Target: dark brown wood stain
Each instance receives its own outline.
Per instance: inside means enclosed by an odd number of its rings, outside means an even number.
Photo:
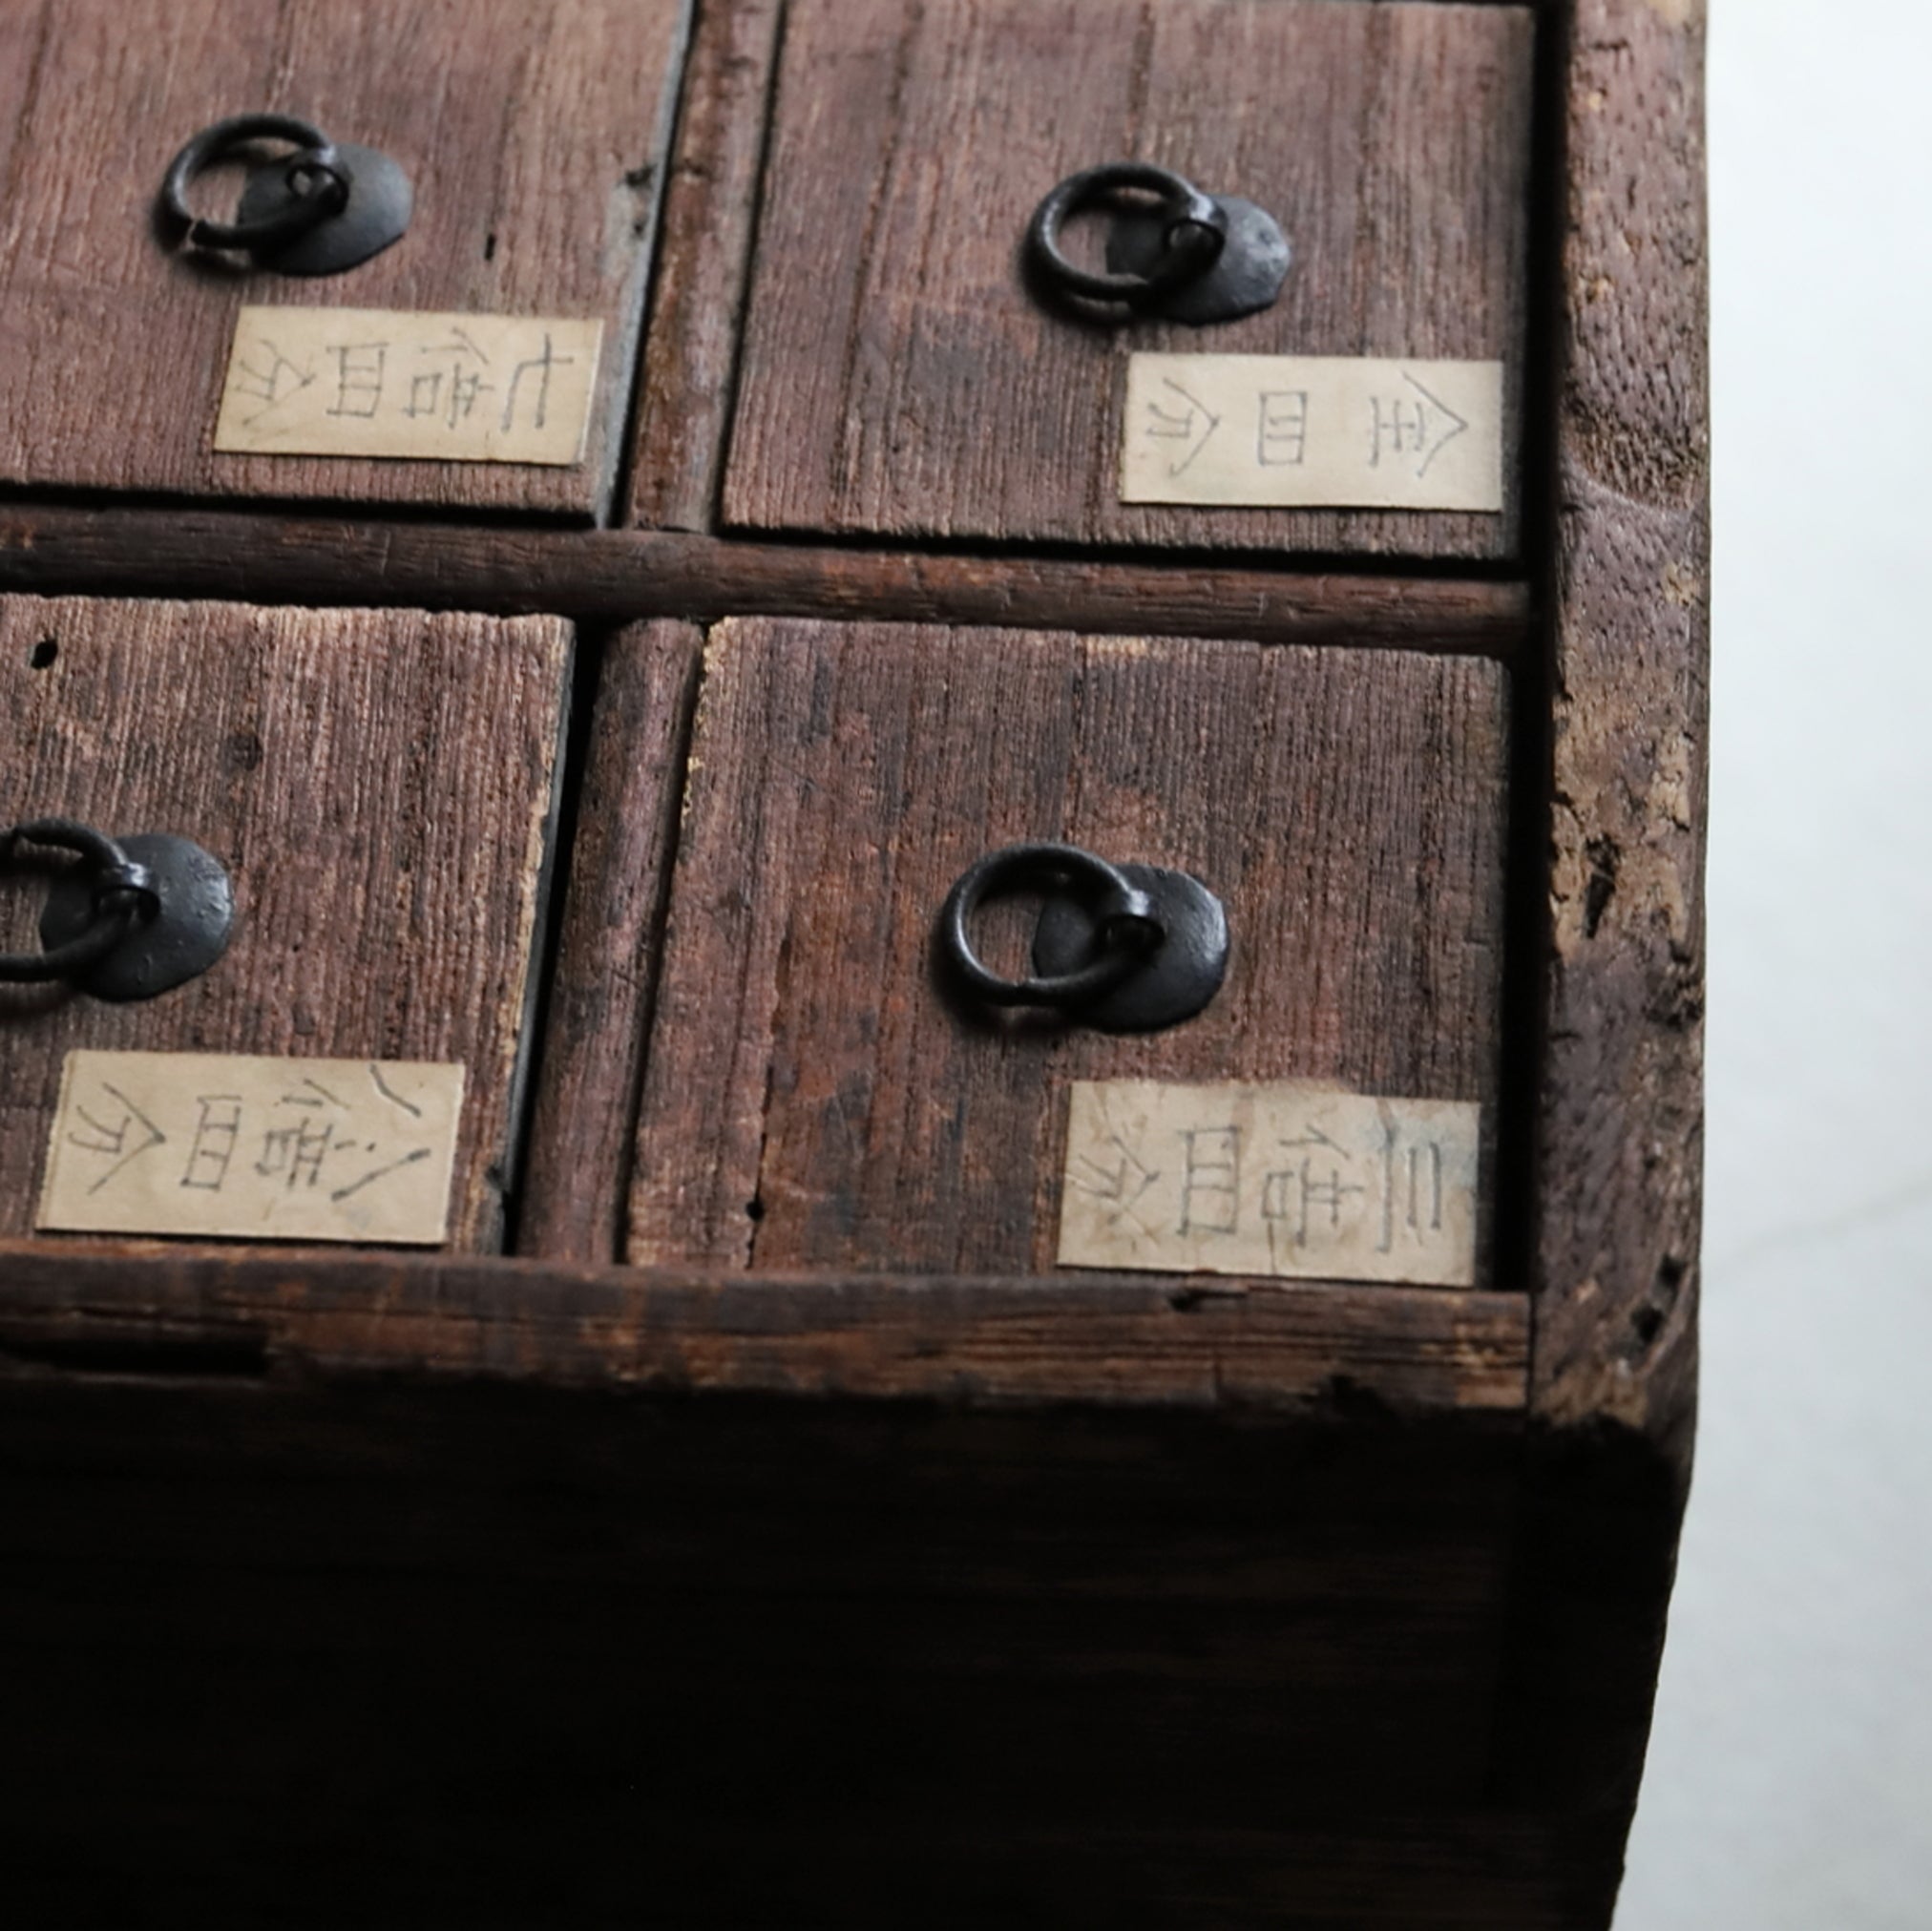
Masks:
[[[1494,1101],[1500,965],[1504,710],[1502,674],[1478,661],[1021,633],[745,620],[715,627],[707,652],[632,1186],[628,1254],[636,1261],[1024,1273],[1052,1266],[1069,1080],[1320,1079],[1376,1093]],[[1135,1038],[963,1016],[934,982],[933,922],[951,882],[988,850],[1035,840],[1076,842],[1115,859],[1192,870],[1225,898],[1234,939],[1229,982],[1206,1014],[1175,1031]]]
[[[246,606],[0,598],[0,755],[9,816],[73,815],[110,832],[174,831],[206,845],[232,871],[238,901],[237,934],[225,957],[205,976],[150,1002],[113,1006],[51,988],[0,988],[0,1233],[30,1229],[64,1060],[74,1047],[457,1060],[469,1069],[450,1236],[459,1249],[492,1249],[500,1238],[504,1184],[571,646],[568,627],[553,619],[491,619],[430,614],[275,611]],[[14,878],[4,894],[10,949],[31,949],[35,885]],[[35,669],[44,640],[58,653]]]
[[[657,616],[704,620],[732,616],[777,615],[1012,625],[1113,634],[1215,636],[1510,657],[1523,645],[1533,618],[1531,593],[1522,580],[1444,579],[1211,564],[843,549],[642,531],[578,532],[304,519],[220,511],[139,512],[0,504],[0,587],[44,594],[185,595],[344,606],[366,604],[563,615],[582,622],[623,623]]]
[[[0,1808],[10,1907],[22,1922],[925,1924],[1307,1925],[1310,1931],[1606,1931],[1641,1766],[1688,1465],[1695,1375],[1708,472],[1698,0],[1457,5],[1399,0],[702,0],[675,148],[661,105],[681,26],[668,0],[148,10],[34,3],[0,13],[0,747],[7,819],[58,807],[209,827],[242,879],[245,929],[217,975],[150,1008],[0,1018],[0,1627],[11,1663]],[[166,155],[214,114],[279,104],[420,160],[418,228],[368,269],[266,299],[603,314],[616,333],[589,464],[578,472],[210,458],[205,442],[234,305],[266,291],[163,258],[144,226]],[[1049,1239],[1066,1078],[1174,1070],[1190,1079],[1296,1073],[1486,1100],[1509,1119],[1506,1229],[1478,1292],[1056,1270]],[[70,1043],[412,1052],[472,1064],[452,1253],[273,1251],[25,1236],[59,1054]],[[1120,356],[1134,346],[1504,356],[1529,460],[1503,518],[1124,509],[1111,500]],[[926,978],[923,936],[953,873],[995,841],[1056,833],[1201,869],[1236,913],[1236,971],[1220,1008],[1162,1042],[973,1033]],[[1222,188],[1275,190],[1302,260],[1279,310],[1227,331],[1092,333],[1042,315],[1013,272],[1026,212],[1070,168],[1138,149]],[[571,640],[562,618],[607,627],[582,770],[515,1260],[493,1256]],[[671,160],[623,532],[563,528],[607,507],[658,174]],[[397,520],[280,513],[294,502],[408,505]]]
[[[1503,359],[1511,391],[1522,383],[1532,20],[1527,9],[1325,0],[794,0],[788,10],[724,494],[732,527],[1324,553],[1510,557],[1519,538],[1514,457],[1505,514],[1148,508],[1116,500],[1124,358],[1131,349]],[[1297,262],[1275,306],[1206,334],[1178,324],[1104,328],[1042,308],[1021,281],[1018,242],[1035,205],[1063,176],[1118,157],[1168,164],[1208,189],[1270,204],[1293,239]],[[1512,400],[1504,451],[1518,446]]]
[[[10,184],[0,243],[0,476],[16,485],[217,496],[444,505],[594,517],[602,511],[617,470],[679,39],[681,0],[467,0],[461,6],[425,7],[409,0],[302,0],[277,7],[127,5],[127,0],[36,0],[0,10],[0,178]],[[209,448],[238,309],[244,303],[603,318],[606,338],[585,459],[578,468],[216,454]],[[200,128],[232,114],[292,112],[334,136],[388,152],[412,178],[415,209],[406,237],[347,274],[298,281],[166,249],[153,228],[154,202],[172,154]],[[200,190],[213,209],[240,178],[230,168]]]

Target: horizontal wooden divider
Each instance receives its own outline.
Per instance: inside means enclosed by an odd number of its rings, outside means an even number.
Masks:
[[[1394,1410],[1517,1414],[1526,1401],[1528,1310],[1516,1294],[1073,1273],[1029,1278],[708,1274],[698,1270],[565,1267],[497,1259],[165,1248],[112,1249],[64,1242],[0,1243],[0,1383],[18,1372],[134,1375],[401,1374],[440,1381],[506,1380],[602,1391],[725,1392],[935,1399],[956,1406],[1137,1403],[1193,1409],[1357,1410],[1365,1397]]]
[[[1104,555],[1078,558],[877,550],[740,540],[677,533],[338,520],[192,509],[95,509],[14,503],[0,507],[0,592],[220,598],[320,605],[450,608],[487,614],[550,614],[594,623],[664,616],[703,620],[731,615],[781,615],[1033,626],[1101,634],[1226,636],[1270,642],[1338,643],[1509,658],[1522,647],[1534,617],[1529,587],[1518,579],[1450,578],[1127,561]]]

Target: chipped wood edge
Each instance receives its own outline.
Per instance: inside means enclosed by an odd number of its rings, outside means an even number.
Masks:
[[[1531,1422],[1510,1656],[1499,1728],[1500,1797],[1569,1814],[1578,1927],[1607,1925],[1642,1768],[1688,1479],[1694,1401],[1701,1162],[1702,884],[1708,631],[1709,481],[1702,0],[1575,0],[1563,20],[1558,101],[1565,153],[1559,257],[1548,693],[1548,893],[1540,969],[1541,1078],[1534,1102]]]
[[[1151,1281],[1099,1274],[999,1279],[874,1275],[753,1277],[699,1270],[584,1268],[478,1257],[212,1250],[150,1243],[50,1247],[0,1243],[0,1373],[87,1373],[91,1351],[111,1350],[116,1374],[138,1373],[143,1349],[163,1375],[173,1354],[190,1374],[220,1346],[264,1376],[406,1375],[427,1381],[516,1380],[562,1388],[937,1401],[950,1406],[1134,1406],[1298,1413],[1437,1413],[1520,1419],[1527,1382],[1527,1307],[1520,1295],[1307,1284]]]

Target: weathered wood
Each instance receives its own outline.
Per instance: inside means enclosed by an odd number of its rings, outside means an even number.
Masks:
[[[1517,400],[1522,363],[1533,18],[1522,9],[1320,0],[795,0],[788,11],[725,493],[727,522],[741,528],[1437,556],[1510,556],[1518,544]],[[1506,514],[1160,509],[1117,502],[1124,357],[1131,348],[1186,351],[1502,358],[1511,398],[1505,430]],[[1274,307],[1203,334],[1181,324],[1105,328],[1047,311],[1022,284],[1018,242],[1034,205],[1063,176],[1121,157],[1166,163],[1215,192],[1245,194],[1276,210],[1293,240],[1296,262]]]
[[[524,1254],[581,1262],[612,1262],[620,1257],[644,1039],[648,1038],[702,637],[692,626],[666,621],[620,630],[605,646],[578,804],[560,944],[544,1014],[527,1165],[517,1204],[515,1247]]]
[[[1509,657],[1527,634],[1532,602],[1522,582],[1327,574],[1304,576],[1268,569],[861,551],[643,532],[570,532],[305,520],[206,511],[130,512],[0,504],[0,588],[47,594],[186,595],[347,606],[365,604],[562,615],[582,622],[627,622],[657,616],[704,620],[735,615],[828,616],[1165,635],[1239,636],[1268,642],[1340,643]]]
[[[527,1381],[552,1388],[720,1391],[942,1399],[954,1404],[1066,1402],[1307,1410],[1365,1394],[1393,1409],[1520,1412],[1527,1324],[1521,1297],[1487,1293],[1064,1274],[1032,1280],[925,1277],[796,1278],[573,1268],[551,1264],[260,1251],[231,1255],[155,1244],[144,1249],[35,1243],[0,1247],[0,1354],[85,1371],[90,1348],[106,1349],[127,1371],[145,1349],[154,1374],[167,1375],[171,1348],[193,1375],[212,1342],[233,1343],[242,1371],[298,1375],[309,1369]]]
[[[700,1229],[704,1270],[0,1241],[0,1648],[32,1658],[10,1703],[10,1896],[100,1919],[217,1920],[293,1869],[317,1923],[635,1916],[640,1884],[681,1922],[784,1922],[802,1894],[854,1922],[1318,1922],[1351,1931],[1604,1931],[1628,1825],[1682,1503],[1694,1362],[1706,571],[1700,7],[1695,0],[1564,0],[1541,8],[1549,181],[1544,262],[1560,275],[1522,569],[1534,583],[261,514],[0,505],[0,585],[550,612],[636,625],[610,640],[527,1203],[525,1243],[606,1259],[629,1195]],[[1377,97],[1404,34],[1527,47],[1512,6],[1287,6],[1267,26],[1322,10],[1360,68],[1312,106],[1243,36],[1179,57],[1258,7],[1040,8],[801,0],[788,81],[788,133],[818,176],[766,219],[821,228],[808,282],[765,325],[853,350],[846,394],[871,412],[830,420],[847,470],[785,486],[845,493],[842,529],[956,490],[1003,516],[985,439],[927,442],[945,404],[1009,407],[1056,356],[1112,362],[1126,345],[1040,321],[1009,283],[1014,235],[1062,135],[1084,137],[1118,43],[1146,53],[1149,91],[1180,90],[1138,125],[1200,141],[1247,73],[1269,114],[1236,109],[1233,169],[1272,141],[1334,163],[1308,221],[1363,220],[1376,241],[1296,226],[1309,300],[1347,297],[1361,328],[1444,296],[1420,263],[1378,290],[1376,249],[1399,229],[1393,194],[1359,186],[1398,162],[1421,206],[1448,205],[1418,136],[1400,156],[1380,133],[1402,117],[1468,155],[1521,136],[1521,103],[1440,119],[1442,65]],[[1188,1034],[1071,1050],[998,1034],[968,1049],[923,974],[922,932],[964,857],[1003,837],[1054,830],[1235,877],[1239,1003],[1219,1050],[1375,1084],[1420,1066],[1520,1112],[1506,1195],[1525,1216],[1485,1277],[1526,1295],[1048,1271],[1046,1102],[1085,1053],[1192,1075]],[[450,810],[423,765],[371,762],[326,706],[348,678],[399,744],[469,746],[457,771],[504,823],[535,796],[536,712],[554,703],[560,631],[462,620],[243,615],[331,642],[302,661],[352,795],[401,785],[415,819]],[[659,311],[663,405],[690,388],[689,435],[645,433],[636,500],[702,526],[718,461],[711,425],[727,387],[742,195],[766,0],[712,13]],[[100,697],[116,726],[151,721],[156,792],[205,808],[266,779],[204,760],[183,721],[251,689],[233,651],[152,643],[193,609],[136,615],[125,697]],[[830,624],[736,621],[718,634],[659,1007],[640,1166],[627,1173],[692,639],[682,625],[730,617],[997,627],[822,642]],[[1509,927],[1522,1033],[1500,1091],[1493,1072],[1502,672],[1518,727],[1513,878],[1548,924]],[[1456,518],[1295,518],[1325,555],[1481,553],[1502,528]],[[329,984],[327,1013],[399,1001],[419,1026],[467,958],[405,982],[406,931]],[[526,746],[508,770],[345,640],[404,624],[450,715]],[[807,86],[800,35],[904,52],[906,85]],[[482,917],[467,815],[431,862],[453,917]],[[885,183],[871,265],[836,242],[841,197]],[[194,1042],[224,1045],[289,995],[246,955],[249,1002]],[[28,706],[29,771],[96,766]],[[0,144],[34,93],[0,20]],[[1014,1204],[975,1221],[960,1164],[1014,1182]],[[0,1195],[25,1212],[32,1171],[16,1178],[0,1078]],[[1025,433],[1067,437],[1063,369]],[[316,915],[328,943],[374,915],[363,900]],[[925,212],[974,221],[963,243],[908,226]],[[1034,82],[1066,98],[987,127]],[[947,47],[985,54],[937,101]],[[866,150],[895,116],[919,152]],[[1503,213],[1458,240],[1494,256]],[[1012,221],[990,215],[987,181],[1018,198]]]
[[[1534,1828],[1475,1811],[1509,1550],[1517,1417],[1392,1415],[1358,1395],[1330,1418],[1114,1405],[962,1413],[960,1402],[653,1398],[387,1371],[376,1349],[359,1373],[290,1358],[262,1380],[15,1364],[0,1405],[0,1634],[34,1666],[12,1686],[9,1744],[34,1774],[9,1795],[10,1897],[67,1867],[63,1912],[118,1921],[136,1876],[143,1908],[284,1888],[288,1869],[319,1868],[289,1895],[326,1921],[621,1921],[643,1882],[675,1922],[715,1908],[724,1923],[786,1922],[801,1877],[866,1921],[903,1923],[908,1899],[939,1888],[921,1921],[979,1924],[987,1887],[1001,1899],[1074,1857],[1092,1908],[1131,1919],[1147,1863],[1079,1854],[1153,1834],[1162,1896],[1370,1925],[1411,1903],[1448,1925],[1519,1923],[1468,1913],[1548,1893]],[[500,1268],[524,1312],[543,1302],[535,1270]],[[870,1878],[867,1843],[901,1842]],[[1372,1839],[1396,1875],[1373,1879]],[[353,1854],[318,1856],[347,1831]]]
[[[1607,1417],[1681,1451],[1691,1359],[1701,1165],[1702,875],[1708,695],[1709,466],[1701,86],[1703,10],[1698,0],[1665,8],[1624,0],[1585,0],[1569,72],[1572,180],[1564,259],[1565,333],[1559,411],[1560,510],[1555,575],[1548,1040],[1540,1127],[1539,1403],[1553,1426]]]
[[[499,1237],[504,1178],[514,1159],[514,1099],[557,766],[571,635],[557,619],[272,610],[242,606],[0,598],[0,771],[6,772],[6,818],[74,815],[113,833],[167,829],[196,838],[231,869],[238,901],[237,934],[225,957],[204,976],[154,1001],[116,1007],[48,988],[6,988],[0,999],[0,1233],[30,1228],[64,1059],[75,1047],[461,1060],[469,1082],[452,1194],[451,1239],[459,1249],[490,1248]],[[15,876],[3,892],[9,949],[32,950],[36,882]]]
[[[1502,676],[1480,661],[984,632],[744,620],[714,629],[702,690],[632,1186],[628,1253],[640,1262],[1016,1272],[1052,1267],[1069,1080],[1332,1079],[1369,1092],[1494,1102],[1496,1068],[1504,760]],[[1234,939],[1229,979],[1213,1005],[1184,1027],[1145,1037],[990,1021],[955,1008],[933,982],[932,924],[949,886],[981,853],[1011,842],[1061,839],[1124,859],[1192,870],[1224,897]]]
[[[461,9],[425,9],[407,0],[310,0],[268,9],[139,0],[39,0],[0,16],[0,73],[15,76],[18,110],[0,117],[0,174],[10,184],[0,247],[0,477],[18,485],[539,511],[587,518],[604,510],[618,466],[680,44],[682,0],[472,0]],[[601,317],[607,331],[585,460],[576,469],[213,454],[209,444],[237,311],[243,303]],[[298,113],[336,137],[389,152],[412,177],[415,212],[404,240],[350,273],[319,280],[288,280],[170,252],[153,229],[154,201],[172,152],[202,126],[245,109]],[[201,184],[208,207],[236,191],[233,168]]]
[[[698,0],[679,125],[662,219],[635,435],[628,522],[649,527],[708,533],[714,529],[749,264],[770,89],[783,11],[782,0]]]
[[[1534,1430],[1522,1576],[1503,1726],[1503,1789],[1584,1814],[1602,1886],[1592,1923],[1605,1922],[1642,1763],[1689,1462],[1694,1392],[1696,1257],[1699,1229],[1709,479],[1701,0],[1578,0],[1564,76],[1567,141],[1557,397],[1548,920],[1540,976],[1545,1046],[1536,1117]]]

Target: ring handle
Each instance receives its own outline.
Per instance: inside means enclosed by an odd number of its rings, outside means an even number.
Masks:
[[[961,983],[985,1003],[1000,1006],[1031,1005],[1064,1011],[1087,1005],[1118,986],[1166,936],[1151,898],[1116,867],[1081,848],[1057,842],[1010,846],[981,858],[955,883],[941,908],[938,930],[943,955]],[[1100,939],[1100,950],[1082,967],[1063,975],[1008,979],[987,968],[972,944],[969,926],[973,913],[989,899],[1027,886],[1072,889],[1088,902]]]
[[[172,159],[162,183],[161,201],[167,216],[188,244],[213,249],[252,250],[273,247],[308,231],[346,206],[351,185],[349,174],[333,141],[318,128],[295,116],[269,113],[253,113],[227,117],[201,130]],[[283,163],[291,200],[275,215],[251,220],[216,221],[194,214],[187,204],[187,188],[195,177],[240,146],[260,139],[277,139],[294,143],[297,151]]]
[[[1042,199],[1029,222],[1026,239],[1028,254],[1040,271],[1064,294],[1142,307],[1171,289],[1206,275],[1220,258],[1228,234],[1228,214],[1215,199],[1172,171],[1145,162],[1115,161],[1086,169],[1063,179]],[[1132,190],[1159,196],[1166,228],[1164,252],[1146,272],[1099,272],[1081,269],[1067,258],[1060,244],[1060,228],[1069,216]]]
[[[0,954],[0,983],[31,984],[71,979],[102,960],[120,944],[139,919],[153,917],[160,905],[152,871],[130,857],[116,841],[84,823],[61,818],[48,818],[22,823],[0,834],[0,871],[11,866],[21,846],[29,844],[72,851],[93,874],[93,915],[83,932],[60,946],[34,954]]]

